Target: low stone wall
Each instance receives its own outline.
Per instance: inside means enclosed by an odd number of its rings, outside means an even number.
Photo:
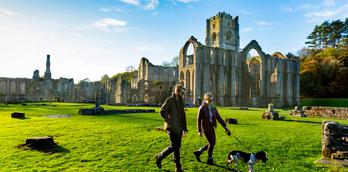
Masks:
[[[320,117],[333,118],[344,119],[348,119],[348,108],[342,107],[331,107],[313,106],[303,106],[302,110],[303,110],[306,116],[311,117]]]
[[[322,154],[324,159],[343,160],[348,160],[348,125],[343,125],[338,123],[334,121],[325,121],[323,122],[322,141]]]
[[[101,107],[97,107],[93,108],[89,108],[91,109],[85,108],[83,108],[79,109],[78,113],[82,115],[94,115],[111,114],[117,114],[134,113],[155,113],[155,109],[133,109],[115,110],[105,110]]]

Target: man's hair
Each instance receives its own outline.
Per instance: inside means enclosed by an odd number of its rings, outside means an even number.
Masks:
[[[182,84],[178,84],[175,86],[175,90],[174,91],[178,90],[179,89],[182,94],[185,94],[186,93],[186,89],[184,88]]]
[[[205,92],[204,99],[205,100],[207,100],[213,97],[213,94],[210,92],[206,93]]]

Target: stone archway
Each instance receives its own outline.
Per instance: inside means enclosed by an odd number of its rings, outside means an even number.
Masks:
[[[188,69],[186,72],[185,82],[186,94],[189,96],[191,93],[191,77],[190,72]]]
[[[248,106],[252,105],[255,106],[263,106],[267,104],[265,101],[266,99],[266,90],[267,86],[266,77],[266,55],[262,50],[262,49],[258,43],[254,40],[250,41],[241,52],[240,55],[244,62],[243,71],[244,75],[241,77],[243,77],[242,82],[242,104]],[[251,83],[248,75],[250,71],[249,72],[250,67],[249,64],[251,63],[247,63],[247,59],[248,53],[253,49],[257,52],[260,57],[259,58],[259,67],[256,67],[259,69],[259,73],[253,71],[260,77],[255,79],[255,83]],[[251,86],[255,86],[256,83],[260,89],[255,92],[255,96],[253,97],[250,96],[250,90]]]
[[[202,44],[198,42],[196,38],[192,36],[186,41],[186,42],[182,49],[181,49],[179,57],[180,57],[179,61],[180,61],[179,65],[183,67],[194,63],[194,59],[196,55],[196,52],[197,48],[202,46]],[[188,49],[190,51],[188,52]],[[187,61],[188,60],[190,61]]]

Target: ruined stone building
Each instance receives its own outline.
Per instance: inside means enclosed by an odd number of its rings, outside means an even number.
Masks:
[[[224,12],[206,20],[206,37],[204,45],[191,35],[179,52],[179,67],[166,67],[152,64],[148,59],[142,57],[137,70],[118,74],[111,78],[104,76],[101,81],[94,82],[82,81],[74,85],[73,79],[62,78],[56,79],[51,79],[50,58],[48,54],[44,76],[40,78],[39,71],[35,70],[32,79],[18,78],[0,78],[0,102],[7,102],[51,100],[59,99],[68,102],[94,102],[98,94],[100,103],[110,104],[161,103],[171,94],[177,82],[182,83],[186,88],[185,101],[189,104],[197,104],[206,92],[213,92],[217,104],[225,106],[249,106],[260,107],[272,103],[276,106],[290,106],[299,105],[299,98],[300,92],[299,60],[289,58],[278,52],[271,55],[264,52],[257,41],[253,40],[241,49],[240,45],[238,16],[234,17]],[[256,56],[250,56],[250,50],[254,50],[259,54]]]
[[[203,97],[204,93],[211,92],[215,94],[215,99],[217,104],[227,106],[252,106],[257,107],[264,106],[269,103],[273,103],[276,106],[289,106],[298,105],[300,92],[299,87],[300,82],[299,69],[299,59],[290,59],[278,52],[271,55],[264,53],[257,41],[253,40],[247,44],[244,48],[240,49],[239,25],[238,16],[234,18],[230,15],[224,12],[210,18],[206,22],[206,33],[205,46],[192,36],[191,36],[180,50],[179,59],[179,81],[186,87],[187,91],[186,102],[196,104],[199,99]],[[253,49],[257,51],[258,56],[250,57],[249,51]],[[189,50],[194,53],[189,54]]]
[[[114,78],[102,81],[104,93],[102,93],[105,102],[109,104],[123,104],[146,103],[154,103],[158,104],[163,103],[166,98],[171,95],[174,87],[177,82],[178,74],[178,67],[166,67],[152,64],[149,60],[143,57],[140,61],[140,63],[137,70],[118,75]]]
[[[8,78],[0,77],[0,103],[9,102],[15,102],[38,101],[45,101],[78,102],[86,102],[95,101],[95,94],[101,89],[100,82],[82,82],[75,85],[73,79],[64,78],[54,79],[51,78],[52,74],[50,68],[50,55],[47,55],[46,65],[46,69],[43,77],[40,77],[39,70],[34,71],[32,79],[24,78]]]

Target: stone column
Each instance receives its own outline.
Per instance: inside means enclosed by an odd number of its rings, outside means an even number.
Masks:
[[[295,97],[295,101],[297,105],[300,105],[300,66],[299,61],[294,62],[296,63],[296,69],[295,73],[296,83],[295,87],[296,87]]]
[[[292,65],[292,61],[288,61],[287,73],[288,77],[287,75],[288,83],[287,81],[288,86],[287,84],[288,100],[289,106],[292,106],[293,104],[293,79],[292,70],[293,66]]]
[[[223,100],[224,94],[224,87],[223,82],[224,84],[225,75],[224,68],[222,64],[222,59],[223,59],[221,51],[218,51],[217,58],[217,68],[218,72],[217,81],[217,92],[216,94],[218,98],[218,102],[217,103],[221,104],[219,105],[224,105],[224,98]]]
[[[277,82],[277,91],[279,94],[279,96],[277,96],[281,107],[282,106],[284,105],[283,96],[284,98],[283,89],[283,85],[284,81],[283,74],[283,62],[284,62],[283,60],[279,60],[277,74],[278,75]]]

